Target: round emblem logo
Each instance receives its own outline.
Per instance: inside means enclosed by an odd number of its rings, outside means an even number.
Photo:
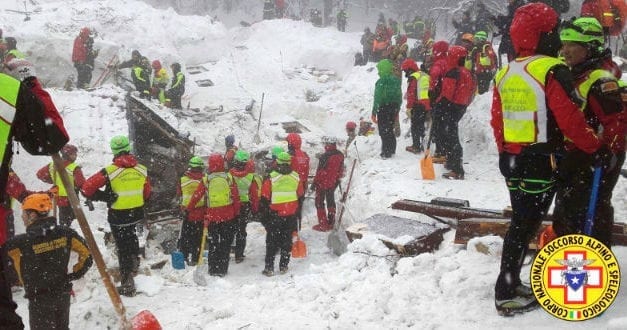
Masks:
[[[613,302],[618,294],[620,283],[620,271],[618,263],[612,251],[602,243],[594,238],[584,235],[567,235],[555,239],[539,250],[533,262],[530,275],[532,289],[537,300],[544,310],[558,318],[571,321],[580,321],[594,318],[606,310]]]

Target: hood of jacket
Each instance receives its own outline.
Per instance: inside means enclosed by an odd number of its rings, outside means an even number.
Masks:
[[[386,59],[379,61],[376,66],[377,68],[379,77],[390,76],[393,72],[393,64],[390,60]]]

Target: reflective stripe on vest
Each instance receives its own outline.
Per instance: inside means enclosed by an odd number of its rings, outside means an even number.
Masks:
[[[204,175],[200,180],[194,179],[189,178],[191,177],[185,176],[181,177],[180,181],[181,193],[182,194],[181,199],[180,205],[186,208],[188,207],[192,196],[195,191],[202,181],[206,176]],[[205,199],[203,198],[198,201],[195,206],[197,208],[202,207],[206,205]]]
[[[428,91],[430,82],[430,78],[428,74],[423,73],[419,71],[415,72],[410,75],[415,78],[417,82],[416,87],[417,85],[416,92],[416,97],[420,100],[424,100],[429,99],[428,95]]]
[[[271,205],[280,204],[297,201],[298,199],[297,192],[299,181],[299,176],[296,172],[292,171],[290,174],[284,175],[277,172],[272,172],[270,175],[272,186],[272,190]]]
[[[7,55],[11,55],[15,57],[13,58],[20,59],[24,59],[26,58],[25,54],[16,49],[13,49],[9,51],[8,50]]]
[[[49,173],[54,185],[58,186],[58,196],[63,197],[68,197],[67,191],[63,183],[59,174],[54,166],[54,163],[49,163]],[[73,162],[64,167],[67,173],[71,183],[74,187],[74,170],[79,166]]]
[[[501,99],[503,118],[503,132],[505,142],[514,143],[537,143],[547,142],[547,110],[545,96],[545,80],[548,72],[553,66],[564,63],[556,58],[540,55],[515,60],[511,62],[497,73],[495,80]]]
[[[253,173],[253,178],[257,184],[257,197],[260,198],[261,196],[261,190],[263,182],[263,180],[261,176],[259,174]]]
[[[20,81],[13,78],[13,77],[0,73],[0,142],[0,159],[4,160],[4,155],[6,150],[6,146],[10,143],[9,138],[12,122],[15,116],[16,109],[15,108],[20,86]]]
[[[249,199],[249,194],[250,186],[251,186],[254,179],[254,177],[253,173],[248,173],[246,176],[242,177],[233,176],[234,180],[237,185],[239,196],[241,202],[249,202],[250,198]]]
[[[207,190],[207,203],[208,207],[213,208],[231,205],[233,202],[231,194],[231,189],[232,177],[226,173],[222,172],[217,173],[210,173],[207,177],[203,179]]]
[[[587,99],[590,89],[594,83],[600,79],[605,78],[610,79],[614,81],[617,81],[613,74],[606,70],[599,69],[589,72],[585,80],[575,88],[579,98],[583,101],[583,105],[581,107],[582,112],[586,108],[587,104]]]
[[[128,168],[119,167],[113,164],[106,167],[105,170],[107,173],[112,190],[118,197],[115,202],[111,205],[111,209],[120,210],[130,209],[140,207],[144,205],[143,191],[147,178],[147,170],[145,166],[138,164],[134,167]]]

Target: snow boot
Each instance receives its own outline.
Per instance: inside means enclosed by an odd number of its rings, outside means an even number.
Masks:
[[[328,219],[326,214],[326,210],[322,209],[317,209],[317,213],[319,224],[313,226],[312,228],[317,231],[325,232],[331,230],[332,228],[333,227],[329,226]]]
[[[117,287],[118,293],[125,296],[129,297],[133,297],[136,295],[136,291],[133,276],[130,274],[123,274],[122,277],[121,281],[121,285]]]
[[[422,152],[422,148],[411,146],[407,146],[405,150],[412,153],[417,154],[421,153]]]
[[[464,180],[464,174],[462,173],[457,173],[453,171],[450,171],[441,175],[443,176],[441,177],[453,180]]]
[[[274,271],[273,270],[269,268],[265,268],[262,272],[262,274],[268,277],[272,277],[274,275]]]

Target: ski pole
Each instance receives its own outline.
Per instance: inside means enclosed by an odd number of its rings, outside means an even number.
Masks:
[[[599,165],[594,170],[592,186],[588,207],[584,228],[584,234],[590,236],[592,232],[592,230],[594,223],[594,218],[595,214],[599,188],[601,179],[602,169]]]

